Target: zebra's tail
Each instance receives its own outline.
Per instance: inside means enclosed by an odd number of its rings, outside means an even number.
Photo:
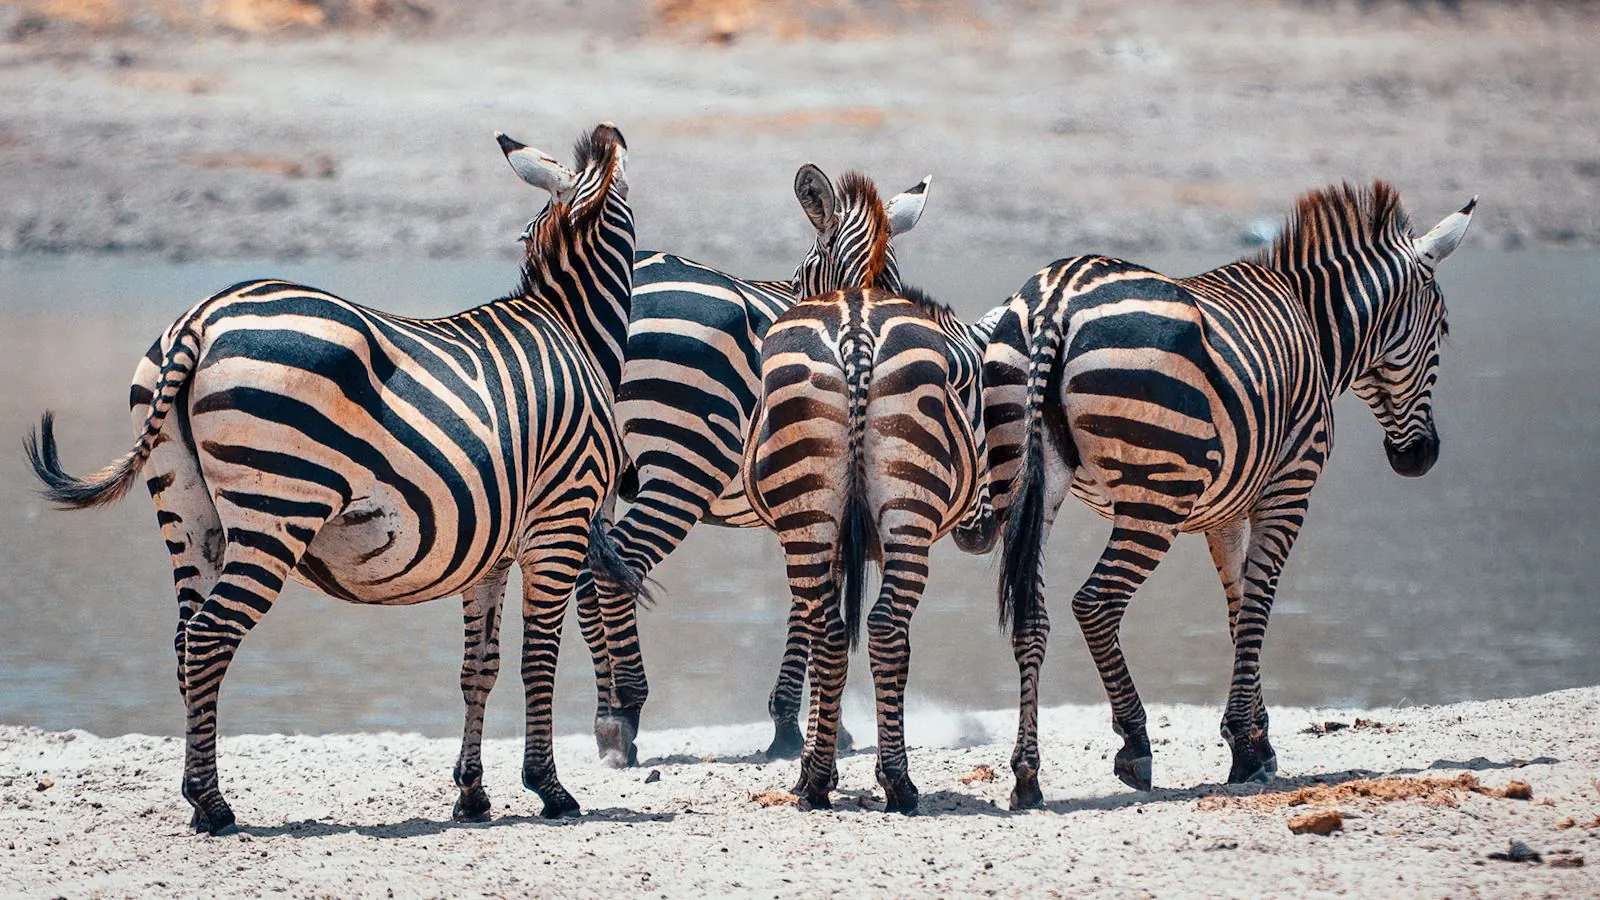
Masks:
[[[874,347],[870,336],[858,330],[853,334],[848,333],[841,344],[847,395],[847,463],[846,490],[835,571],[841,585],[843,618],[852,650],[859,644],[867,563],[876,539],[876,530],[868,500],[865,473],[864,442]]]
[[[62,468],[53,429],[54,415],[49,409],[42,414],[37,433],[31,429],[24,442],[24,450],[33,471],[44,485],[43,496],[63,509],[80,509],[107,505],[119,500],[142,471],[178,395],[191,375],[199,354],[200,336],[196,326],[200,313],[209,303],[201,303],[181,321],[177,335],[161,366],[151,400],[151,407],[134,447],[102,470],[85,478],[74,477]]]
[[[1045,518],[1045,479],[1043,455],[1044,429],[1044,405],[1049,384],[1058,365],[1062,341],[1061,326],[1047,310],[1038,320],[1031,343],[1026,399],[1023,413],[1025,421],[1023,459],[1014,477],[1008,521],[1004,533],[1002,572],[999,584],[999,621],[1002,631],[1007,633],[1032,621],[1038,609],[1037,577],[1041,566]]]
[[[632,598],[635,604],[648,608],[654,605],[654,597],[648,586],[647,579],[635,572],[633,567],[622,557],[619,547],[610,535],[609,527],[604,514],[597,514],[592,521],[586,559],[587,566],[596,579],[610,588]]]

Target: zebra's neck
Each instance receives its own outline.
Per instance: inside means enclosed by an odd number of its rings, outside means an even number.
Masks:
[[[1403,261],[1395,260],[1376,250],[1335,259],[1316,260],[1303,267],[1286,272],[1302,302],[1317,340],[1327,384],[1333,396],[1343,394],[1358,377],[1372,366],[1377,349],[1383,345],[1380,335],[1388,318],[1387,314],[1397,299],[1396,273],[1403,271]]]
[[[501,302],[538,308],[560,321],[576,338],[607,383],[614,398],[620,384],[630,318],[635,238],[631,211],[624,202],[608,203],[599,226],[591,233],[573,236],[572,243],[562,252],[525,260],[518,293]]]

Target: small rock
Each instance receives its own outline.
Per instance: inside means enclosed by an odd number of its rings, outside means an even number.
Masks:
[[[1556,823],[1555,828],[1559,830],[1563,830],[1570,829],[1576,826],[1576,822],[1574,818],[1568,817]]]
[[[1323,810],[1290,819],[1287,824],[1290,831],[1295,834],[1314,834],[1324,836],[1343,828],[1343,817],[1340,812],[1333,810]]]
[[[42,792],[47,790],[54,786],[55,782],[52,778],[46,777],[41,777],[36,784],[36,791]]]
[[[647,775],[644,780],[644,784],[652,784],[661,781],[661,772],[656,769],[652,769]]]
[[[1502,791],[1501,796],[1510,799],[1530,800],[1532,796],[1531,786],[1525,782],[1517,780],[1511,780]]]
[[[1584,867],[1585,863],[1584,857],[1580,855],[1558,857],[1550,860],[1549,865],[1554,868],[1579,868]]]

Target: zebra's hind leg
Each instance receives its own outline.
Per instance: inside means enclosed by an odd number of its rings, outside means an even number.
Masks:
[[[1227,705],[1220,730],[1232,753],[1228,783],[1269,780],[1277,771],[1277,760],[1269,738],[1269,723],[1260,687],[1259,662],[1280,573],[1297,538],[1304,517],[1305,492],[1277,498],[1279,505],[1268,512],[1258,511],[1252,521],[1248,551],[1243,566],[1244,593],[1232,629],[1235,652],[1234,671]]]
[[[608,766],[618,768],[626,765],[626,751],[621,747],[620,732],[612,715],[612,696],[613,692],[611,659],[593,573],[586,568],[579,575],[575,591],[578,624],[583,638],[590,652],[594,671],[597,697],[594,724],[594,733],[599,757]]]
[[[578,815],[580,806],[558,779],[553,751],[553,692],[563,623],[587,541],[588,518],[572,522],[564,531],[553,525],[529,525],[528,530],[535,533],[548,532],[552,538],[566,538],[562,551],[540,548],[547,556],[541,559],[522,558],[519,563],[523,576],[523,643],[521,672],[525,693],[525,738],[523,784],[543,800],[542,817],[551,818]],[[574,559],[566,548],[576,546],[581,553]]]
[[[838,782],[837,760],[841,702],[848,669],[848,636],[836,606],[824,606],[821,613],[820,634],[811,649],[811,676],[814,687],[811,715],[811,738],[802,756],[800,777],[793,792],[811,809],[831,809],[831,792]]]
[[[1109,542],[1092,572],[1073,600],[1073,611],[1094,660],[1111,705],[1114,731],[1125,741],[1114,760],[1114,772],[1119,779],[1136,790],[1149,790],[1152,785],[1152,752],[1147,732],[1146,715],[1120,647],[1119,627],[1128,602],[1171,547],[1182,517],[1171,511],[1138,504],[1141,513],[1159,512],[1165,521],[1128,515],[1125,506],[1119,503]]]
[[[1206,532],[1207,542],[1226,596],[1230,639],[1237,641],[1239,616],[1243,606],[1245,593],[1244,568],[1250,531],[1248,520],[1241,521]],[[1258,681],[1248,726],[1242,734],[1260,733],[1259,741],[1236,739],[1234,730],[1224,721],[1221,732],[1233,755],[1229,781],[1267,780],[1276,773],[1276,756],[1266,738],[1267,727],[1265,710],[1261,705]]]
[[[192,826],[198,831],[219,835],[237,832],[234,814],[219,789],[216,754],[218,698],[225,674],[244,636],[269,611],[294,563],[300,559],[315,533],[315,527],[303,527],[278,519],[252,523],[247,516],[236,525],[225,508],[221,518],[229,536],[223,550],[220,576],[204,602],[186,623],[184,664],[187,735],[182,793],[195,810]]]
[[[1035,590],[1040,596],[1035,613],[1028,621],[1015,621],[1011,642],[1020,677],[1018,734],[1011,761],[1015,782],[1008,806],[1015,811],[1040,807],[1044,801],[1038,778],[1041,765],[1038,744],[1039,677],[1046,650],[1050,628],[1049,616],[1042,598],[1042,577],[1035,577]]]
[[[460,792],[452,811],[452,817],[457,821],[483,822],[489,820],[491,804],[482,784],[483,772],[481,753],[485,705],[497,679],[500,668],[499,628],[505,590],[511,563],[509,559],[493,569],[463,594],[464,648],[460,682],[466,709],[462,745],[453,773],[453,779]]]
[[[878,733],[877,781],[885,792],[886,811],[914,814],[918,805],[919,793],[909,774],[904,735],[904,700],[911,655],[909,624],[924,588],[928,569],[928,549],[925,543],[892,540],[884,542],[882,591],[868,618],[870,664],[874,678]],[[904,530],[889,529],[890,534],[904,534]]]

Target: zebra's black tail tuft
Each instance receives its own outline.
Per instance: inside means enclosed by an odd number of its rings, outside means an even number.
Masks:
[[[1035,327],[1031,350],[1026,404],[1025,408],[1024,457],[1015,477],[1008,520],[1005,530],[1002,572],[999,582],[998,612],[1000,628],[1006,633],[1029,626],[1039,610],[1039,582],[1045,528],[1044,405],[1062,340],[1059,325],[1046,313]]]
[[[603,514],[597,514],[592,521],[586,563],[597,580],[612,589],[631,597],[636,605],[646,608],[653,606],[655,601],[646,579],[639,575],[623,558],[617,545],[610,536],[608,524]]]
[[[877,535],[866,492],[864,449],[865,416],[872,370],[874,349],[867,335],[859,332],[853,341],[841,341],[847,396],[847,472],[845,502],[841,521],[836,569],[841,584],[842,614],[851,649],[858,647],[860,638],[868,559],[872,557]]]
[[[53,412],[44,411],[37,431],[30,430],[24,442],[24,451],[35,474],[45,486],[40,494],[63,509],[81,509],[111,504],[121,498],[142,468],[143,459],[137,451],[129,452],[101,471],[87,478],[78,478],[66,472],[61,465],[53,429]]]

